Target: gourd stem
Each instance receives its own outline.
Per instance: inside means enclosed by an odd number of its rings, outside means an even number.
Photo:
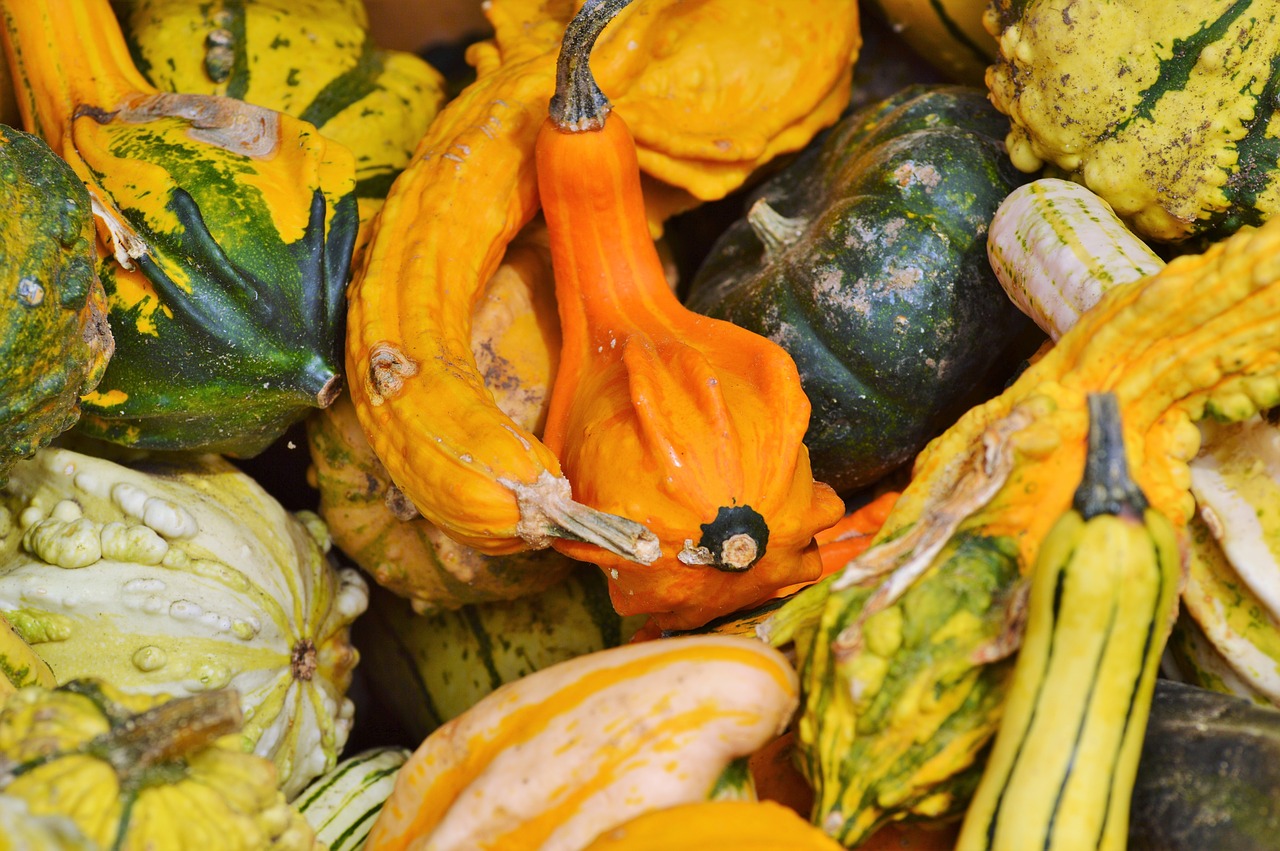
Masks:
[[[521,518],[517,530],[521,537],[534,546],[545,546],[550,537],[593,544],[628,560],[647,565],[657,560],[662,553],[659,538],[644,525],[624,517],[600,511],[573,500],[568,480],[544,471],[534,485],[502,480],[516,495]]]
[[[1089,393],[1087,400],[1089,418],[1088,445],[1083,478],[1073,497],[1073,508],[1087,520],[1100,514],[1124,515],[1140,517],[1148,506],[1148,500],[1129,474],[1123,439],[1123,432],[1118,400],[1113,393]]]
[[[597,84],[590,70],[589,59],[594,44],[605,27],[632,0],[588,0],[566,27],[557,62],[555,95],[551,98],[549,116],[557,128],[565,132],[582,132],[598,130],[603,125],[612,105]]]
[[[787,217],[778,212],[762,197],[752,205],[747,214],[747,221],[752,230],[763,245],[766,260],[773,260],[801,237],[807,224],[806,219]]]
[[[122,780],[137,775],[154,767],[175,761],[211,745],[216,738],[238,731],[243,723],[239,693],[233,689],[222,689],[169,700],[147,711],[121,719],[110,731],[99,736],[88,744],[87,750],[109,761]]]

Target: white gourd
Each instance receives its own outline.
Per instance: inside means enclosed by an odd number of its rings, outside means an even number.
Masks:
[[[276,762],[282,791],[290,798],[335,763],[350,731],[354,707],[345,694],[358,655],[348,642],[349,624],[368,607],[368,585],[353,569],[336,570],[327,557],[328,538],[318,517],[296,518],[239,469],[213,454],[174,460],[146,457],[132,467],[60,448],[49,448],[16,465],[0,495],[0,611],[51,667],[59,682],[94,675],[127,692],[181,695],[231,686],[240,691],[245,718],[242,746]]]

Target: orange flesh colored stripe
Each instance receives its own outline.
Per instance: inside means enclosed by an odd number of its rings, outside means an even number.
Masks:
[[[703,798],[726,763],[759,748],[787,725],[797,702],[797,675],[780,653],[757,641],[733,636],[691,636],[619,647],[568,660],[504,686],[428,737],[400,771],[395,788],[369,835],[369,851],[409,849],[579,847],[614,823],[665,801],[664,805]],[[582,832],[578,846],[547,844],[548,838],[569,828]],[[565,825],[575,816],[606,819],[609,823]],[[686,778],[669,777],[669,764],[689,771]],[[585,807],[583,802],[602,794],[607,800]],[[531,800],[515,800],[518,794],[532,794]],[[497,831],[480,839],[478,830]]]

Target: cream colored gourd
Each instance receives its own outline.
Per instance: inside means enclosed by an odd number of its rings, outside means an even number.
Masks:
[[[577,657],[503,686],[427,738],[402,769],[369,837],[368,850],[427,849],[434,851],[578,851],[607,829],[650,810],[707,799],[728,763],[761,748],[786,726],[798,701],[796,674],[781,654],[750,638],[706,635],[638,643]]]
[[[125,692],[182,695],[227,687],[239,690],[246,722],[241,732],[243,746],[275,761],[282,790],[290,796],[334,764],[352,724],[353,704],[344,696],[358,655],[347,641],[348,626],[367,606],[367,585],[354,570],[335,570],[326,558],[322,524],[313,515],[308,526],[289,513],[249,477],[215,455],[176,460],[149,458],[135,467],[52,447],[16,465],[0,498],[0,611],[53,669],[59,682],[92,675]]]

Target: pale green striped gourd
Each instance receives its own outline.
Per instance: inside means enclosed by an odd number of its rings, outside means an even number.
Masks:
[[[407,749],[394,746],[382,746],[368,749],[342,760],[331,770],[308,785],[294,801],[294,805],[315,831],[317,839],[326,844],[330,851],[357,851],[365,847],[365,839],[384,802],[394,788],[396,774],[411,753]]]

